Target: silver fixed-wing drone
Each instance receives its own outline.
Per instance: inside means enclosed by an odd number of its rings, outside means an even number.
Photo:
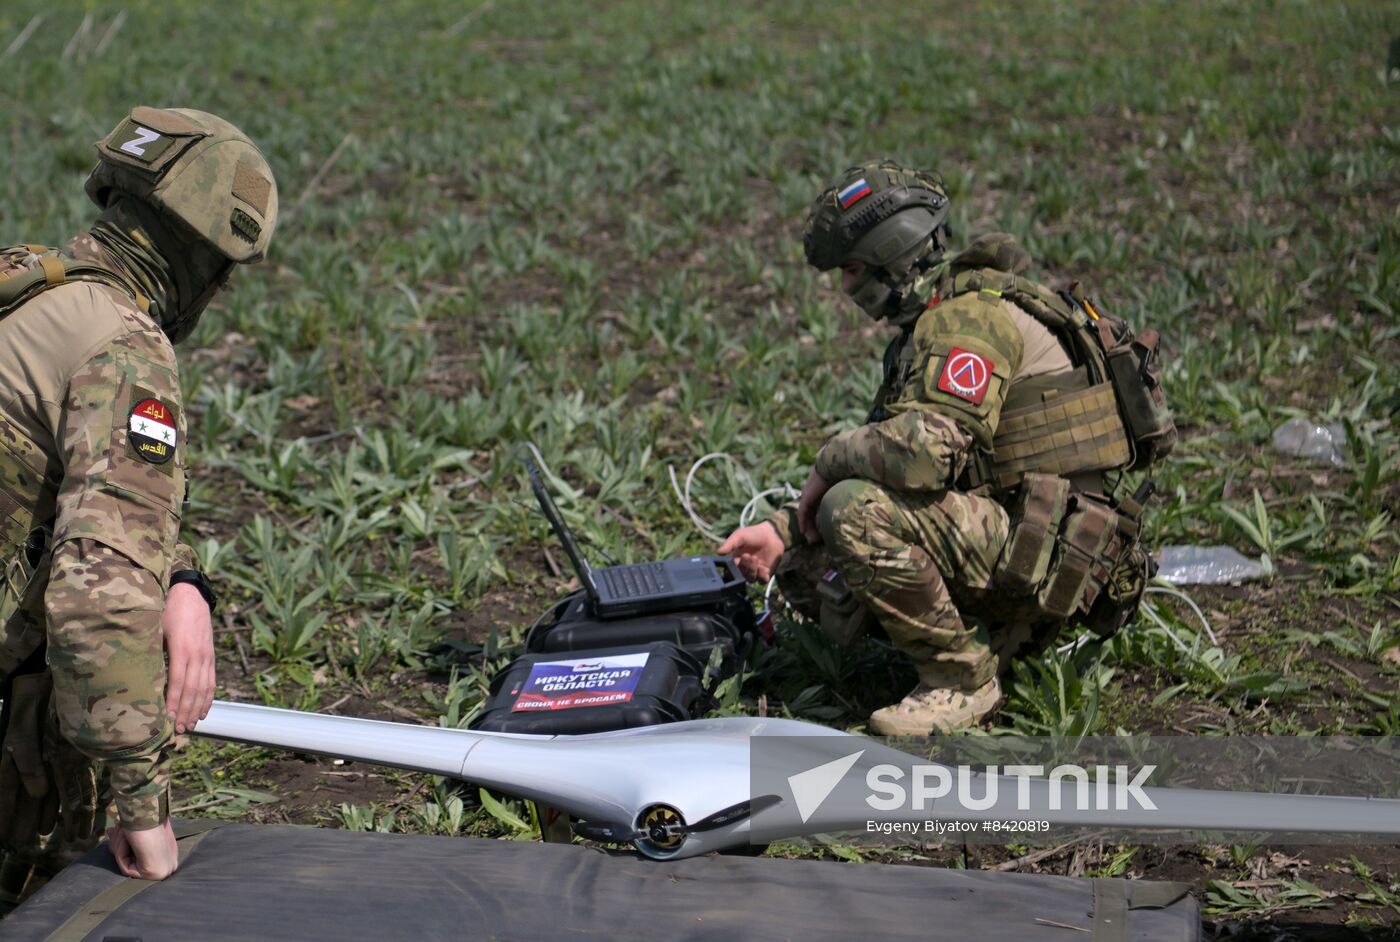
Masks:
[[[873,740],[794,720],[744,717],[708,719],[579,736],[542,736],[493,733],[386,722],[218,701],[194,732],[200,736],[436,774],[538,802],[572,816],[577,834],[606,842],[629,845],[654,859],[675,859],[787,838],[865,829],[870,812],[836,802],[829,814],[813,814],[803,775],[797,774],[755,794],[751,764],[755,737],[782,737],[787,766],[828,780],[820,786],[828,795],[849,771],[908,766],[917,758]],[[1039,820],[1061,825],[1146,829],[1365,834],[1400,837],[1400,800],[1143,787],[1140,792],[1151,806],[1084,810],[1062,799],[1070,786],[1061,780],[1004,778],[996,801],[973,812],[955,800],[932,804],[932,812],[946,821]],[[931,811],[912,807],[894,816],[916,823],[928,820]],[[832,762],[833,737],[845,757]]]

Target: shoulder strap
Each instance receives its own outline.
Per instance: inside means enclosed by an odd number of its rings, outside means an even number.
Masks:
[[[57,250],[35,245],[24,245],[24,249],[39,257],[37,266],[0,275],[0,318],[7,316],[19,307],[48,289],[70,282],[84,281],[102,284],[115,288],[130,296],[143,311],[149,311],[149,300],[133,288],[117,273],[95,261],[74,259]]]
[[[1087,367],[1090,384],[1107,381],[1108,373],[1104,344],[1095,328],[1099,317],[1088,304],[1069,292],[1056,292],[1034,280],[994,269],[974,269],[961,272],[954,276],[950,296],[977,291],[990,292],[1011,301],[1053,332],[1069,346],[1076,366]]]
[[[979,235],[961,252],[949,260],[950,270],[955,274],[968,269],[994,269],[998,271],[1020,274],[1031,266],[1031,257],[1019,244],[1013,235],[1007,233],[992,232]]]

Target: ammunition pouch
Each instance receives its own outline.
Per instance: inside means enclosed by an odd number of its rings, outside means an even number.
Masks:
[[[1109,571],[1117,564],[1117,556],[1124,548],[1116,543],[1118,515],[1112,508],[1085,495],[1075,495],[1071,500],[1056,542],[1048,577],[1037,593],[1037,604],[1047,616],[1065,620],[1078,611],[1091,605]]]
[[[1148,578],[1148,557],[1138,541],[1140,505],[1115,508],[1100,498],[1072,492],[1068,481],[1048,475],[1028,474],[1010,509],[1011,531],[993,578],[995,585],[1016,594],[1034,596],[1038,610],[1048,618],[1067,620],[1078,614],[1089,616],[1088,623],[1102,634],[1112,634],[1134,614]]]
[[[1010,526],[1008,539],[994,575],[994,585],[1017,594],[1031,594],[1036,592],[1047,576],[1060,527],[1067,509],[1070,493],[1069,481],[1052,475],[1027,474],[1015,501],[1009,509]]]
[[[1131,620],[1137,611],[1146,587],[1156,573],[1157,563],[1140,543],[1135,542],[1121,558],[1083,619],[1083,623],[1099,636],[1105,638],[1114,634]]]

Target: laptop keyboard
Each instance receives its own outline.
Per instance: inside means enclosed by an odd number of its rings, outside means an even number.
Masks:
[[[663,563],[651,563],[611,567],[598,571],[612,599],[637,598],[661,594],[670,591],[670,580],[665,576]]]

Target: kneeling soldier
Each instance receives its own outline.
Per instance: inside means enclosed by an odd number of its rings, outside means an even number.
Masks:
[[[1098,316],[1090,303],[1018,276],[1030,260],[1007,235],[984,236],[957,257],[947,258],[948,198],[938,176],[881,161],[851,168],[816,199],[805,224],[806,261],[822,271],[840,268],[840,286],[867,315],[899,329],[884,355],[884,380],[866,423],[832,438],[823,446],[799,499],[764,522],[735,531],[721,547],[753,579],[776,574],[786,599],[838,640],[847,641],[874,619],[917,668],[920,683],[902,702],[874,712],[868,728],[881,735],[919,735],[977,724],[1000,700],[999,670],[1020,647],[1047,643],[1072,614],[1084,612],[1114,573],[1120,577],[1112,620],[1136,605],[1145,560],[1136,543],[1136,503],[1105,500],[1103,472],[1133,464],[1131,446],[1106,374],[1102,339],[1091,336]],[[1078,561],[1054,554],[1058,530],[1076,500],[1094,513],[1093,540],[1109,533],[1082,568],[1095,577],[1078,580]],[[1036,518],[1038,538],[1008,547],[1018,517]],[[1100,350],[1079,357],[1079,342]]]

